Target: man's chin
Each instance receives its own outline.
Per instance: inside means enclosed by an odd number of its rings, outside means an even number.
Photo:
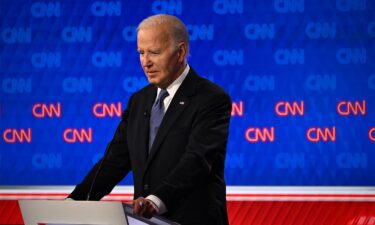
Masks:
[[[159,86],[160,82],[158,82],[158,80],[150,78],[148,78],[148,82],[153,85],[155,86]]]
[[[161,79],[147,77],[150,84],[151,84],[162,89],[165,89],[170,83],[168,85],[168,81],[166,80],[159,80]]]

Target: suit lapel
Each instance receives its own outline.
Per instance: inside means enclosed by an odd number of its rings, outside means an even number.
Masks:
[[[191,67],[189,73],[177,91],[171,102],[159,128],[158,132],[156,136],[152,147],[150,151],[150,154],[147,160],[146,167],[147,168],[160,147],[160,145],[166,136],[176,120],[184,110],[188,106],[190,102],[189,97],[193,95],[195,91],[195,82],[197,76]]]

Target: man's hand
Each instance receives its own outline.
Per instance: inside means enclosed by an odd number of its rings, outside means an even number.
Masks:
[[[157,215],[159,210],[155,204],[150,200],[146,199],[142,197],[140,197],[138,198],[132,202],[133,206],[133,210],[135,214],[142,216],[149,219],[155,215]]]

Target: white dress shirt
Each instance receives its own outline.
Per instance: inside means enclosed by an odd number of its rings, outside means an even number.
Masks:
[[[171,84],[166,88],[167,91],[169,95],[166,97],[165,97],[163,102],[164,106],[164,113],[166,112],[175,94],[182,83],[186,77],[190,69],[189,65],[187,64],[184,70],[180,76]],[[159,95],[161,90],[162,89],[158,88],[157,93],[157,95],[154,102],[155,102]]]

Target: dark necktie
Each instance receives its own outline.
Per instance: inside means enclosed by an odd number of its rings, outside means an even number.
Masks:
[[[150,151],[155,138],[162,120],[164,115],[164,106],[163,102],[164,100],[169,94],[166,90],[162,89],[160,92],[158,97],[153,106],[151,111],[150,124],[149,144],[149,151]]]

